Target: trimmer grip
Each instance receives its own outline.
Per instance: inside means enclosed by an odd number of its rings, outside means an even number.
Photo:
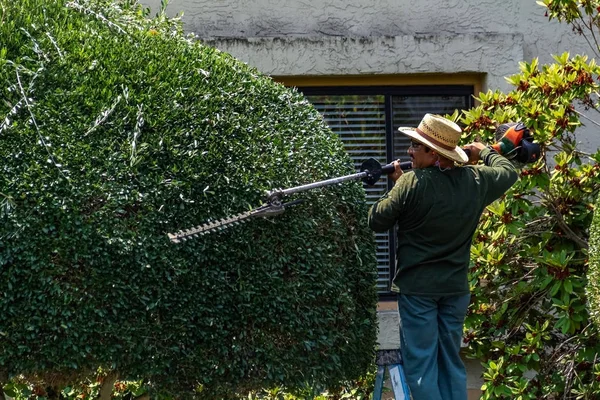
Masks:
[[[395,170],[393,163],[392,163],[382,166],[381,170],[382,174],[388,175],[394,172]]]
[[[393,163],[389,163],[391,164],[384,165],[381,169],[381,173],[387,175],[392,174],[395,170]],[[407,161],[405,162],[401,162],[400,164],[400,168],[404,171],[411,169],[412,169],[412,163],[411,161]]]
[[[412,163],[411,161],[407,161],[405,162],[401,162],[400,164],[400,168],[404,171],[412,169]]]

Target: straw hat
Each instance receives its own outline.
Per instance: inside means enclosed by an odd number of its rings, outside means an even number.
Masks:
[[[460,163],[467,163],[468,157],[462,149],[458,146],[461,136],[461,128],[455,123],[439,115],[425,114],[417,128],[403,127],[397,129],[403,133],[430,148],[435,150],[447,158]]]

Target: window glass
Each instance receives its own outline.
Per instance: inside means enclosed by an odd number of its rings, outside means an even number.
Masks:
[[[329,126],[343,141],[344,147],[354,162],[357,172],[362,163],[369,158],[374,158],[382,164],[386,164],[386,136],[385,95],[317,95],[306,97],[322,115]],[[376,233],[378,268],[378,289],[384,291],[388,289],[390,278],[390,249],[389,233]],[[365,186],[367,201],[370,205],[387,191],[387,176],[383,176],[374,186]]]

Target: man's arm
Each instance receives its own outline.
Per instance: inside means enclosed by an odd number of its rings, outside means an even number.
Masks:
[[[394,201],[390,198],[390,194],[389,192],[371,206],[368,215],[368,224],[371,229],[376,232],[384,232],[390,229],[395,225],[396,221],[394,209]]]
[[[368,223],[371,229],[376,232],[385,232],[393,227],[402,213],[406,203],[407,189],[411,184],[411,180],[406,178],[406,176],[398,176],[398,180],[392,190],[384,195],[376,202],[371,207],[368,214]]]
[[[506,158],[497,153],[496,151],[487,147],[483,143],[475,142],[464,147],[470,150],[470,154],[469,163],[476,164],[481,158],[485,166],[479,169],[480,174],[488,183],[485,195],[487,205],[503,195],[518,179],[518,174],[513,164]]]

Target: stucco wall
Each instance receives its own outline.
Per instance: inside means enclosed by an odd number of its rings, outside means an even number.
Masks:
[[[518,73],[518,63],[538,57],[541,63],[552,63],[552,55],[568,51],[572,53],[590,53],[587,44],[566,25],[546,20],[544,8],[536,4],[536,0],[321,0],[170,0],[166,13],[172,16],[183,12],[183,20],[186,30],[196,33],[204,41],[272,76],[312,75],[317,76],[410,74],[429,73],[481,73],[484,77],[482,89],[511,90],[504,77]],[[578,131],[586,148],[593,150],[600,144],[595,127]],[[155,13],[160,9],[161,0],[140,0]]]
[[[523,38],[521,34],[502,34],[422,34],[398,36],[336,37],[312,37],[270,38],[260,37],[239,39],[225,38],[204,40],[209,44],[229,52],[269,75],[355,75],[434,73],[471,73],[486,72],[487,84],[493,87],[505,86],[503,77],[514,72],[508,63],[496,63],[496,54],[501,53],[511,59],[523,59]]]
[[[551,61],[550,55],[568,50],[575,52],[587,50],[583,41],[572,33],[567,26],[547,21],[542,7],[533,0],[441,0],[391,0],[369,1],[325,0],[211,0],[171,0],[167,9],[171,16],[183,10],[183,20],[187,30],[192,31],[209,43],[256,67],[263,72],[272,75],[304,75],[383,74],[445,72],[481,72],[486,74],[485,88],[508,90],[504,77],[518,71],[518,62],[538,56],[543,63]],[[160,8],[160,0],[141,0],[155,12]]]

